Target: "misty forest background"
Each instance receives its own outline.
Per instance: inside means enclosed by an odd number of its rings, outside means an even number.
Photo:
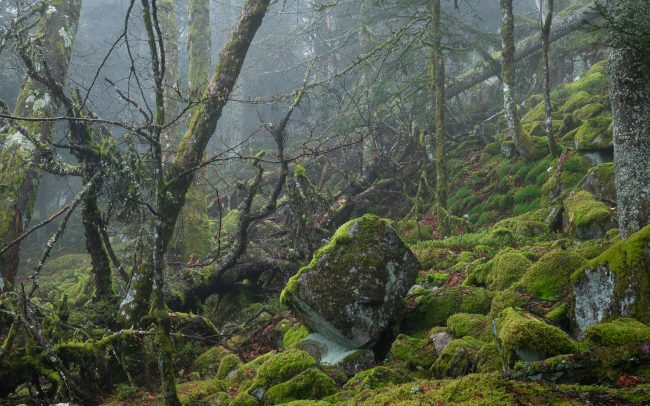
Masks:
[[[324,405],[328,404],[429,405],[650,404],[650,4],[643,0],[0,0],[0,404]]]

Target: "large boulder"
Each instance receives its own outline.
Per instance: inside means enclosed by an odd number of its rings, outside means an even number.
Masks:
[[[572,275],[572,317],[577,333],[584,333],[588,326],[618,317],[633,317],[646,324],[650,324],[650,224],[627,239],[616,244],[588,263]]]
[[[611,209],[604,203],[594,198],[592,194],[583,190],[572,193],[564,202],[565,212],[563,226],[565,233],[569,234],[581,240],[590,240],[604,237],[607,231],[618,226],[618,223]]]
[[[403,242],[388,222],[374,215],[365,215],[341,226],[329,243],[316,252],[310,264],[302,268],[290,279],[281,296],[281,300],[312,330],[321,334],[348,348],[367,347],[377,342],[392,321],[399,319],[403,310],[403,298],[415,281],[419,267],[416,257]]]

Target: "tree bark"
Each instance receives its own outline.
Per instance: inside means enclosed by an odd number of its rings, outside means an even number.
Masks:
[[[212,247],[212,237],[209,224],[207,209],[208,203],[206,187],[195,175],[195,179],[187,194],[186,203],[183,209],[181,223],[177,229],[180,240],[177,246],[182,261],[186,261],[193,255],[202,258],[208,255]],[[200,97],[200,92],[208,82],[211,59],[210,0],[191,0],[189,8],[189,38],[188,42],[189,64],[188,84],[190,96],[194,98]],[[200,175],[203,171],[199,171],[196,175]]]
[[[641,38],[630,38],[629,41],[620,40],[613,43],[609,52],[609,63],[611,98],[614,134],[614,148],[615,180],[619,221],[622,238],[626,238],[646,225],[650,223],[650,51],[646,48],[634,46],[634,41]],[[643,16],[648,14],[645,2],[632,0],[609,1],[609,12],[616,26],[625,26],[626,22],[623,16],[629,15]],[[617,33],[612,33],[612,37],[618,37]],[[627,24],[633,23],[628,19]]]
[[[515,73],[515,54],[513,0],[500,0],[501,18],[501,26],[500,26],[502,46],[502,77],[504,104],[505,118],[508,132],[511,137],[518,154],[524,158],[528,158],[529,154],[529,143],[521,125],[515,98],[515,88],[516,84]]]
[[[434,82],[435,114],[434,120],[435,124],[435,154],[436,176],[436,203],[438,207],[447,208],[447,174],[445,150],[445,123],[444,119],[445,99],[445,64],[442,49],[441,40],[442,36],[441,21],[441,13],[440,0],[432,0],[431,5],[432,18],[431,22],[432,28],[432,43],[431,68]]]
[[[544,4],[544,0],[540,0],[540,5],[539,9],[541,28],[542,52],[543,62],[543,87],[545,107],[545,129],[549,151],[554,157],[558,157],[560,153],[560,149],[554,137],[552,122],[551,88],[550,79],[549,57],[550,37],[554,8],[554,0],[547,0]]]
[[[16,130],[13,134],[0,134],[0,216],[0,246],[4,246],[21,235],[31,218],[41,172],[39,168],[40,156],[29,140]],[[78,24],[81,0],[54,0],[40,19],[35,30],[35,35],[41,38],[32,50],[33,58],[46,61],[50,76],[58,83],[64,83]],[[59,106],[45,86],[27,77],[23,84],[17,100],[14,115],[22,117],[40,118],[54,115]],[[11,289],[14,283],[19,259],[20,244],[15,244],[6,252],[0,256],[0,290],[7,291]],[[52,123],[27,123],[26,127],[33,137],[43,142],[49,141],[52,133]]]

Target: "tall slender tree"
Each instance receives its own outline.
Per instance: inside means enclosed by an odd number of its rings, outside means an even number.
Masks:
[[[530,144],[529,138],[522,128],[518,114],[515,96],[515,87],[516,83],[515,74],[515,50],[514,27],[513,0],[500,0],[501,18],[500,26],[502,46],[502,74],[504,105],[505,115],[508,131],[511,136],[518,154],[526,159],[529,156]]]
[[[648,4],[643,0],[609,0],[605,10],[611,36],[611,46],[609,52],[610,83],[614,134],[615,181],[620,230],[623,239],[650,223],[650,23],[647,18]]]
[[[539,8],[540,28],[542,44],[543,72],[543,88],[545,107],[545,129],[549,151],[554,156],[559,156],[560,150],[554,136],[552,122],[551,86],[550,81],[549,52],[551,28],[552,24],[554,9],[554,0],[538,0]]]
[[[447,191],[448,187],[445,148],[445,116],[444,112],[445,108],[445,65],[441,41],[442,37],[441,20],[441,4],[440,0],[430,0],[431,16],[431,30],[432,48],[430,64],[430,71],[433,77],[433,81],[435,112],[434,116],[435,130],[435,154],[436,176],[436,204],[442,208],[447,208]]]

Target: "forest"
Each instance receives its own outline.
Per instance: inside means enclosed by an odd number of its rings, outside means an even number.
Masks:
[[[650,2],[643,0],[0,0],[0,405],[293,405],[650,405]]]

